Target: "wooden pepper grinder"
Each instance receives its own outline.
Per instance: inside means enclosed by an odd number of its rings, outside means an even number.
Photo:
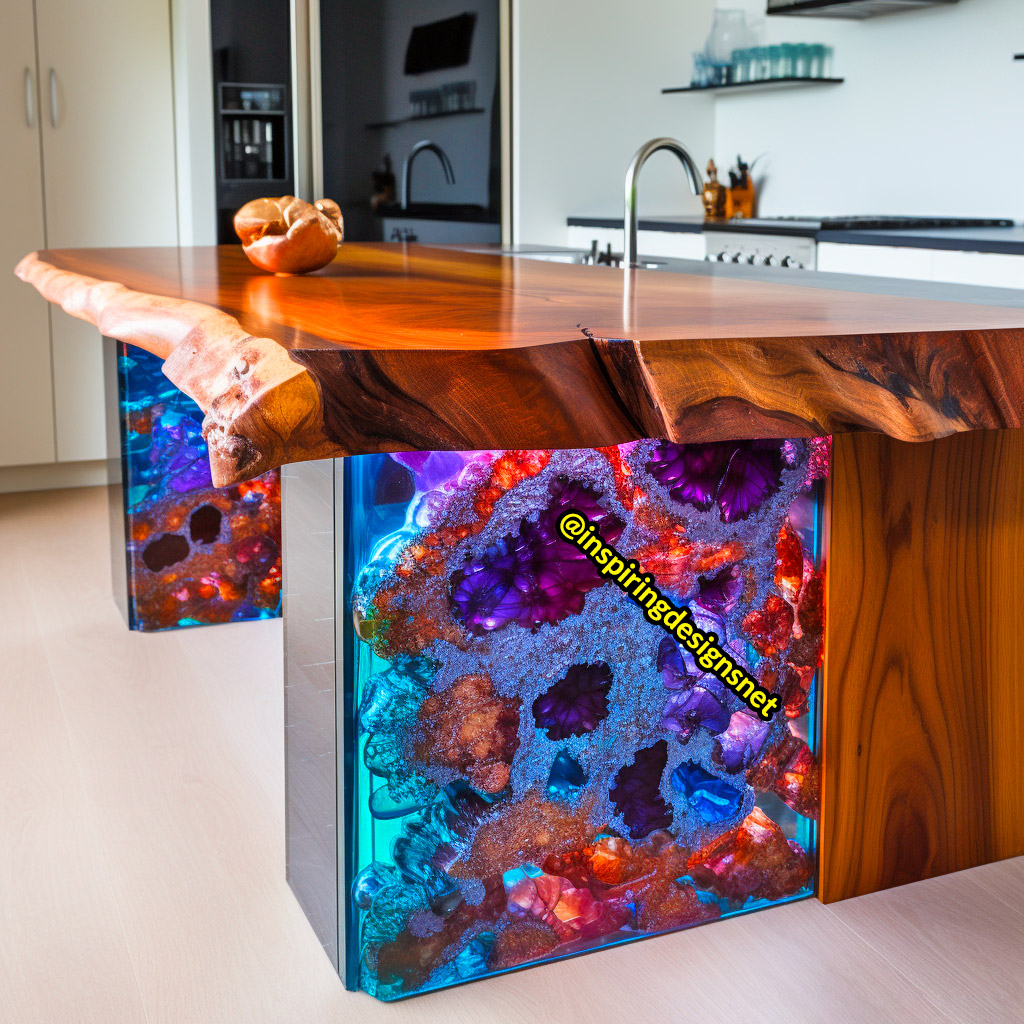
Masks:
[[[721,220],[726,218],[727,190],[718,180],[716,163],[711,158],[707,165],[708,180],[704,183],[703,194],[703,200],[706,220]]]

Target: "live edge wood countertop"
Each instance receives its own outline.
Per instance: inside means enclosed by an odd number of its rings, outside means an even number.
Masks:
[[[943,285],[922,298],[855,290],[840,277],[834,289],[779,271],[759,279],[724,276],[696,264],[689,273],[579,266],[413,245],[345,243],[332,265],[302,277],[273,277],[250,265],[239,247],[58,250],[29,254],[15,271],[50,300],[112,337],[160,355],[168,378],[201,405],[216,485],[229,485],[290,461],[374,452],[440,449],[591,447],[651,436],[691,441],[875,431],[903,440],[927,440],[974,429],[1019,427],[1024,416],[1024,309],[950,301]]]

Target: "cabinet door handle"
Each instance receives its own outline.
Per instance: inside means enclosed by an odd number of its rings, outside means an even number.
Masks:
[[[53,128],[57,128],[58,114],[58,98],[57,79],[55,71],[52,67],[49,72],[50,98],[50,104],[51,124]]]
[[[24,70],[25,112],[27,126],[34,129],[35,123],[35,119],[33,78],[31,69],[26,66]]]

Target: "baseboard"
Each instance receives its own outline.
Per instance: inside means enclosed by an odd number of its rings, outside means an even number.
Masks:
[[[9,467],[0,467],[0,494],[9,493],[104,485],[108,484],[107,462],[102,460]]]

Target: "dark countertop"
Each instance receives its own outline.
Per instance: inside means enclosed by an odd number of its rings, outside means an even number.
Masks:
[[[659,216],[652,217],[640,217],[638,221],[638,231],[658,231],[682,233],[700,233],[704,228],[704,218],[697,216]],[[574,226],[598,228],[623,228],[623,218],[621,214],[617,217],[568,217],[567,222],[568,226]]]
[[[817,241],[822,242],[835,242],[847,244],[875,245],[970,252],[998,253],[1024,255],[1024,226],[1012,227],[936,229],[871,230],[842,231],[824,230],[817,233]]]
[[[822,230],[812,221],[737,220],[709,223],[697,216],[656,216],[639,218],[639,230],[690,233],[708,231],[806,237],[822,242],[903,247],[957,251],[1024,255],[1024,226],[923,229]],[[622,228],[622,216],[614,217],[567,217],[567,226],[602,228]]]

